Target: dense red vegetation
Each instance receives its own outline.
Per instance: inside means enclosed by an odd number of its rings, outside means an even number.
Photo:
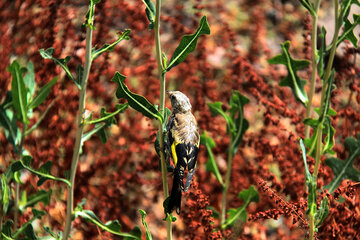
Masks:
[[[279,87],[278,82],[287,73],[284,68],[267,64],[266,60],[279,53],[279,43],[289,39],[292,43],[290,49],[296,58],[309,58],[311,24],[309,18],[295,1],[207,1],[196,0],[184,2],[165,1],[162,14],[162,48],[169,58],[183,35],[194,31],[202,15],[207,15],[212,35],[200,38],[195,52],[189,55],[186,60],[167,75],[167,88],[181,90],[190,97],[201,131],[207,130],[216,143],[214,150],[222,175],[226,170],[226,151],[229,142],[224,121],[217,117],[212,117],[206,103],[221,100],[226,108],[232,89],[237,89],[252,101],[244,109],[250,126],[234,159],[228,201],[228,208],[238,208],[243,202],[236,196],[243,189],[255,184],[260,192],[260,202],[249,205],[249,221],[244,225],[236,225],[231,231],[213,232],[219,221],[212,217],[208,205],[219,210],[221,199],[221,187],[211,173],[205,171],[206,151],[204,147],[200,148],[198,168],[193,186],[183,201],[183,212],[174,225],[175,239],[218,239],[221,235],[233,239],[303,239],[307,231],[304,167],[297,138],[304,137],[304,107],[295,100],[289,88]],[[75,74],[77,65],[84,60],[85,32],[81,27],[87,8],[87,1],[49,0],[44,1],[26,0],[2,0],[0,4],[0,97],[3,98],[10,87],[11,77],[6,68],[15,56],[24,64],[31,60],[35,66],[37,84],[42,86],[58,74],[62,79],[55,85],[46,102],[35,110],[35,120],[53,99],[57,100],[38,130],[33,132],[25,141],[25,148],[31,152],[36,167],[50,159],[53,163],[53,174],[64,177],[64,171],[69,170],[75,138],[75,118],[78,107],[78,89],[52,61],[42,59],[37,50],[54,46],[56,58],[73,57],[68,65]],[[85,144],[76,176],[75,203],[87,198],[85,208],[93,210],[103,221],[119,219],[125,232],[142,223],[137,209],[143,209],[149,214],[146,218],[154,239],[164,239],[166,235],[162,205],[163,197],[158,158],[153,147],[157,126],[130,108],[118,117],[118,126],[111,128],[109,140],[104,146],[96,136]],[[132,91],[144,95],[151,103],[158,103],[159,94],[153,32],[147,30],[148,22],[142,1],[103,1],[96,6],[94,41],[98,46],[114,40],[117,31],[127,28],[131,29],[131,40],[122,42],[113,52],[104,54],[93,62],[88,87],[87,109],[98,113],[102,106],[113,111],[118,101],[115,96],[116,85],[110,81],[116,70],[128,77],[126,83]],[[360,87],[359,68],[354,65],[353,56],[360,52],[348,44],[342,48],[345,53],[337,55],[335,83],[337,87],[332,94],[332,108],[338,112],[332,123],[336,130],[334,151],[343,160],[347,155],[344,143],[345,137],[354,136],[360,131]],[[360,186],[345,180],[334,196],[330,197],[330,214],[317,234],[319,239],[360,239],[360,194]],[[42,222],[61,231],[64,226],[66,189],[62,184],[48,181],[43,187],[54,189],[51,203],[44,208],[50,213]],[[116,237],[98,230],[95,226],[77,219],[74,225],[73,239],[112,239]],[[2,132],[0,132],[0,171],[4,172],[14,155]],[[331,169],[322,164],[319,175],[318,188],[330,182],[333,176]],[[36,191],[36,177],[29,175],[22,186],[30,193]],[[341,203],[337,201],[340,195],[346,200]],[[20,220],[25,221],[30,213],[26,213]],[[308,72],[303,72],[303,77],[308,79]],[[308,159],[311,169],[315,163]],[[316,97],[313,104],[318,105],[319,101]],[[359,168],[359,159],[354,163]]]

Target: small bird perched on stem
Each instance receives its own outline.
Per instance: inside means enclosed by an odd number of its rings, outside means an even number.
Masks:
[[[200,137],[196,120],[191,111],[191,105],[187,96],[179,91],[168,91],[167,94],[171,101],[172,109],[172,113],[167,124],[168,142],[172,158],[175,166],[174,171],[173,184],[171,193],[166,212],[171,213],[175,208],[178,215],[180,214],[181,208],[181,201],[182,191],[188,191],[195,171],[196,164],[199,147]],[[185,185],[183,179],[186,168],[188,168]]]

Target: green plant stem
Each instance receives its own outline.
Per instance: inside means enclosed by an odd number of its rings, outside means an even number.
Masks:
[[[334,0],[335,20],[335,29],[333,37],[332,45],[330,53],[329,58],[323,78],[323,82],[321,98],[320,113],[322,113],[325,103],[325,99],[326,91],[327,87],[332,87],[328,85],[328,81],[330,76],[334,58],[336,52],[337,44],[336,45],[338,38],[340,29],[342,24],[339,18],[339,0]],[[323,120],[319,124],[316,131],[317,131],[315,162],[314,172],[313,174],[315,183],[317,183],[317,179],[318,173],[320,167],[322,151],[322,136]],[[310,213],[309,218],[309,240],[313,240],[315,233],[315,217],[313,213]]]
[[[82,77],[81,85],[79,105],[79,109],[77,119],[77,128],[75,144],[72,160],[70,174],[70,181],[71,185],[68,189],[67,198],[67,207],[66,220],[63,238],[63,240],[67,240],[69,236],[71,228],[72,219],[73,211],[74,189],[75,185],[75,178],[80,149],[81,147],[81,140],[83,133],[84,124],[82,123],[83,119],[83,116],[85,108],[86,88],[87,83],[91,65],[92,31],[91,27],[87,27],[86,38],[86,48],[84,68],[83,79]]]
[[[231,174],[232,163],[233,157],[233,149],[234,148],[230,147],[228,155],[227,166],[227,171],[225,177],[225,183],[223,187],[222,197],[221,208],[221,216],[220,221],[222,227],[225,223],[226,219],[226,205],[227,191],[228,191]]]
[[[17,230],[18,226],[19,205],[20,186],[21,185],[17,182],[16,181],[15,188],[15,194],[14,205],[15,209],[14,216],[14,230]],[[26,134],[25,135],[27,128],[28,124],[23,123],[22,131],[21,136],[20,144],[19,145],[19,149],[18,160],[21,160],[23,155],[23,151],[24,141]]]
[[[315,0],[315,5],[314,9],[315,13],[312,17],[312,68],[312,72],[310,85],[309,94],[309,98],[306,110],[306,118],[309,118],[311,114],[312,106],[312,101],[314,94],[316,82],[317,70],[317,29],[318,11],[320,4],[320,0]],[[305,125],[305,138],[309,138],[310,131],[310,127],[309,125]]]
[[[161,0],[156,0],[156,11],[154,27],[155,36],[156,56],[158,68],[158,72],[160,80],[160,99],[159,110],[160,114],[164,117],[165,105],[165,73],[163,68],[161,48],[160,35],[160,20],[161,4]],[[164,152],[160,150],[161,166],[161,171],[163,187],[164,195],[164,199],[168,198],[169,194],[167,178],[167,168],[166,166]],[[168,216],[166,220],[167,235],[167,239],[170,240],[172,239],[172,228],[171,221]],[[164,150],[164,136],[163,131],[164,133],[163,125],[164,124],[160,123],[159,131],[160,137],[160,149]]]

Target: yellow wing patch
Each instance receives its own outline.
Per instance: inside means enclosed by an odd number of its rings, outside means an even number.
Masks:
[[[171,146],[171,150],[173,158],[174,163],[176,167],[176,165],[178,160],[176,152],[176,145],[179,144],[174,141],[172,145]]]

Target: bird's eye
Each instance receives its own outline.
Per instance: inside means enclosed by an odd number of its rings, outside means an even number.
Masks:
[[[175,97],[174,95],[171,95],[171,98],[172,100],[176,98]]]

